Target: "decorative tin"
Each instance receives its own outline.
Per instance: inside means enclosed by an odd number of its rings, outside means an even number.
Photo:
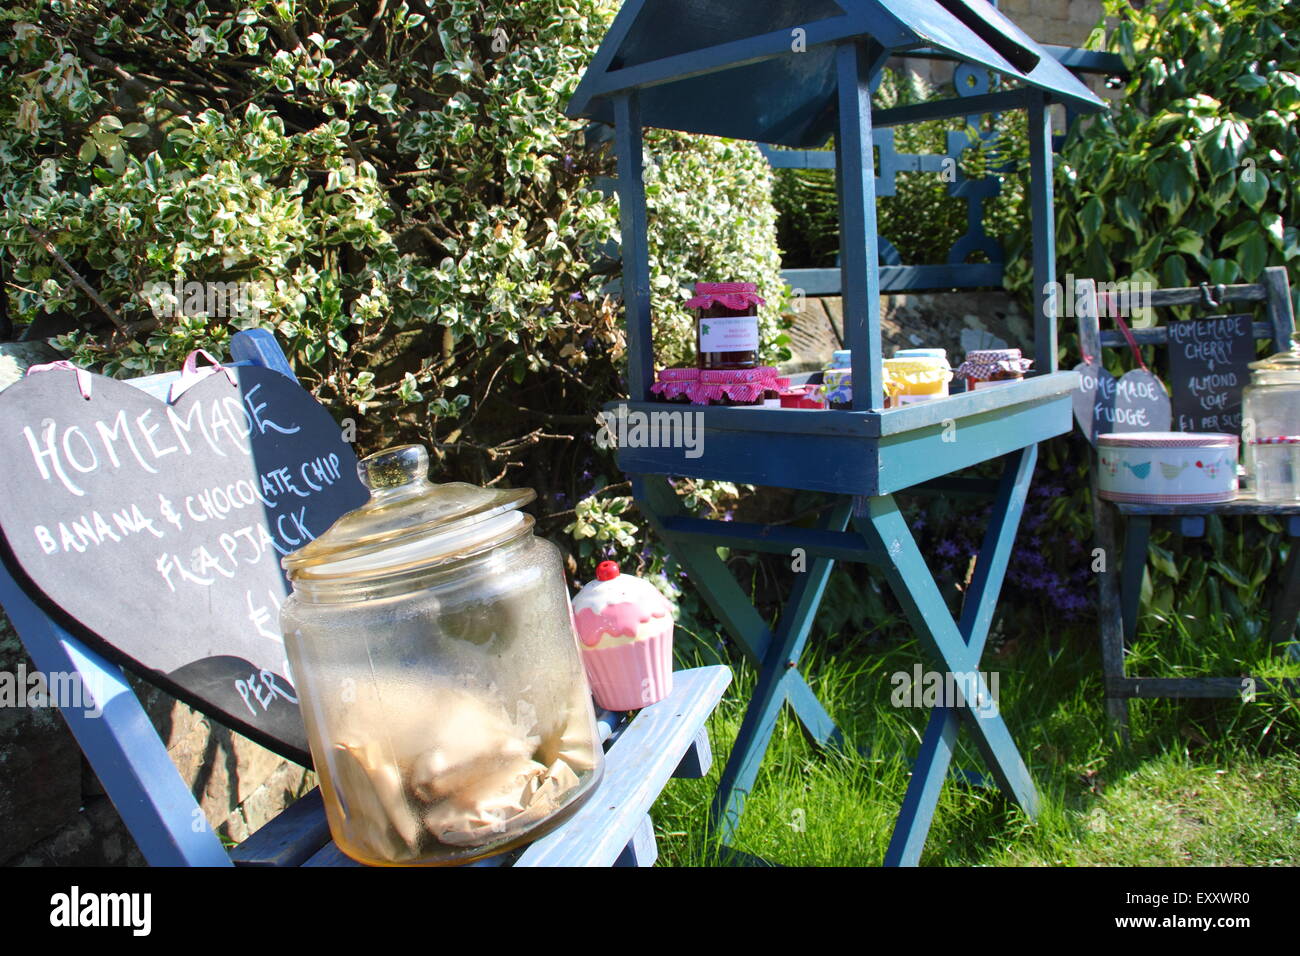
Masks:
[[[1148,432],[1117,432],[1098,436],[1097,446],[1100,469],[1098,491],[1100,497],[1111,501],[1142,504],[1182,504],[1222,502],[1234,499],[1237,493],[1238,438],[1234,435],[1218,433]]]

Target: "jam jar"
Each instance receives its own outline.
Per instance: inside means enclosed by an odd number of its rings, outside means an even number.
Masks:
[[[758,368],[760,346],[757,307],[765,302],[757,293],[757,284],[740,282],[706,283],[695,283],[695,295],[686,302],[686,307],[696,312],[697,364],[699,368],[713,370]]]

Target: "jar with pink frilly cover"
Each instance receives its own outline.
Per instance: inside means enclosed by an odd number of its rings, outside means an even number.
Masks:
[[[758,366],[760,346],[757,307],[766,301],[757,294],[757,287],[755,283],[735,282],[708,283],[695,283],[695,295],[686,302],[686,307],[696,313],[697,366],[701,369],[721,370],[754,368]]]

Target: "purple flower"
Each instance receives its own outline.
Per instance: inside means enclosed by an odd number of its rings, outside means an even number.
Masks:
[[[936,548],[936,553],[943,557],[950,558],[955,558],[959,554],[959,550],[955,543],[950,539],[944,539]]]
[[[574,292],[569,295],[569,301],[580,301],[584,300],[584,295],[580,292]]]

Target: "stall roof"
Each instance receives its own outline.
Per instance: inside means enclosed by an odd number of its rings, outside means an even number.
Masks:
[[[568,105],[568,114],[612,122],[611,94],[637,89],[642,125],[802,147],[821,146],[833,132],[835,120],[835,42],[849,38],[869,37],[887,51],[928,50],[980,66],[1042,91],[1080,111],[1097,111],[1105,106],[1085,85],[986,0],[626,0]]]

